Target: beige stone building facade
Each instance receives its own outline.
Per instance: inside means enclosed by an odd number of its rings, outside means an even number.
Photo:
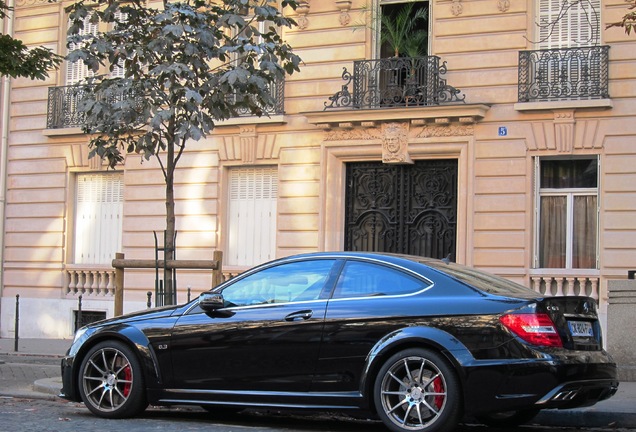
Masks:
[[[304,60],[301,72],[288,78],[276,94],[279,104],[267,118],[241,117],[218,124],[212,136],[189,144],[176,177],[178,259],[211,259],[214,250],[223,250],[225,271],[232,274],[260,262],[297,253],[331,250],[379,250],[445,257],[504,276],[548,295],[589,295],[598,300],[603,323],[607,320],[608,279],[625,279],[636,260],[636,38],[605,24],[619,20],[627,11],[624,0],[589,0],[569,9],[557,23],[561,0],[433,0],[413,2],[428,17],[417,25],[429,34],[417,56],[392,57],[380,40],[381,16],[393,17],[407,6],[400,0],[308,0],[295,11],[284,9],[300,26],[284,30],[284,38]],[[0,337],[15,336],[16,298],[19,294],[20,337],[69,338],[74,332],[80,300],[83,317],[112,317],[114,309],[113,252],[123,252],[127,258],[154,259],[156,234],[159,247],[165,223],[164,184],[157,162],[130,155],[115,173],[88,157],[87,139],[74,121],[73,102],[63,90],[78,77],[68,64],[45,82],[2,78],[0,171],[3,215]],[[16,0],[14,18],[4,26],[22,41],[64,53],[66,24],[62,3]],[[147,308],[147,292],[155,293],[155,271],[130,270],[126,272],[125,312]],[[178,272],[178,302],[209,288],[211,276],[201,271]]]

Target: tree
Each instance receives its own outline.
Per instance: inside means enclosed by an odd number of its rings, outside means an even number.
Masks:
[[[623,16],[622,20],[617,22],[608,24],[605,28],[618,27],[624,28],[626,34],[630,35],[632,30],[636,29],[636,0],[628,0],[630,4],[629,3],[628,10],[631,10]]]
[[[175,209],[173,185],[176,167],[188,141],[203,139],[214,129],[216,121],[234,117],[245,111],[258,116],[263,115],[263,107],[273,102],[268,89],[278,79],[299,70],[300,59],[282,39],[277,30],[280,26],[291,26],[296,24],[276,9],[274,0],[188,0],[178,1],[164,0],[156,7],[147,6],[144,0],[98,0],[87,5],[82,0],[66,8],[72,24],[69,29],[69,46],[76,47],[68,55],[69,62],[82,61],[96,74],[81,86],[86,95],[77,106],[87,115],[83,130],[91,136],[89,156],[107,159],[110,169],[123,162],[125,153],[139,153],[147,159],[156,158],[162,170],[165,182],[166,227],[164,249],[165,260],[174,258]],[[80,34],[86,20],[102,25],[97,34]],[[171,301],[173,283],[170,273],[164,279],[167,302]],[[104,69],[111,71],[123,67],[123,78],[110,78]],[[280,5],[296,8],[296,0],[283,0]],[[259,30],[259,23],[267,24],[264,29]]]
[[[21,41],[5,34],[0,34],[0,75],[6,76],[10,76],[14,78],[21,77],[43,80],[48,76],[48,71],[56,68],[61,62],[63,58],[45,47],[39,47],[30,49]],[[0,19],[4,20],[13,9],[6,4],[3,0],[0,0]]]

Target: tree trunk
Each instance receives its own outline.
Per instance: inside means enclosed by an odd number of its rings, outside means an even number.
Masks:
[[[175,211],[174,188],[174,173],[175,169],[174,162],[174,150],[175,145],[173,141],[167,143],[166,178],[165,177],[166,187],[166,229],[164,235],[164,258],[166,261],[175,259]],[[164,291],[165,295],[164,300],[164,305],[170,305],[175,303],[176,293],[173,293],[176,289],[175,283],[173,279],[173,271],[164,268]]]

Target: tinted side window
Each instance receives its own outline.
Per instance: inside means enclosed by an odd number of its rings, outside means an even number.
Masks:
[[[243,306],[313,300],[317,300],[329,276],[335,260],[310,260],[283,264],[265,269],[239,280],[222,290],[226,307]]]
[[[422,289],[427,285],[421,281],[405,273],[398,270],[383,266],[364,262],[348,261],[345,265],[339,279],[334,293],[333,298],[341,298],[362,297],[406,294],[413,293]]]

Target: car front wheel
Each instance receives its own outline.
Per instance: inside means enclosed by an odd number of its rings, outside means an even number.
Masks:
[[[140,364],[134,352],[126,345],[117,341],[106,341],[98,344],[89,350],[81,364],[79,390],[83,401],[89,410],[98,416],[106,418],[122,418],[134,416],[144,410],[147,406],[143,381],[143,375]]]
[[[386,361],[380,370],[374,388],[374,399],[379,416],[388,428],[395,432],[436,432],[452,430],[458,422],[461,409],[460,386],[454,371],[446,359],[436,352],[426,349],[415,348],[402,351],[394,355]]]

